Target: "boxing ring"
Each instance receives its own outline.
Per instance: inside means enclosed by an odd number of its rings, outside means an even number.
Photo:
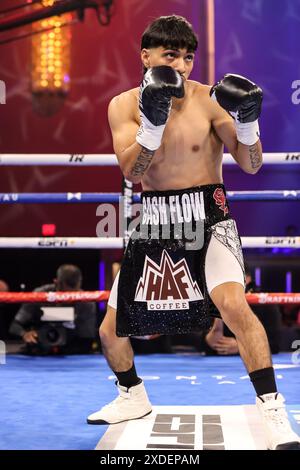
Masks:
[[[48,237],[0,237],[0,248],[57,249],[124,249],[124,239],[120,237]],[[112,154],[87,154],[0,154],[0,166],[68,166],[72,167],[93,166],[119,166],[116,156]],[[0,204],[81,204],[88,203],[111,204],[119,204],[122,198],[122,193],[83,193],[79,191],[62,193],[0,193]],[[248,201],[259,202],[270,202],[300,201],[300,189],[284,190],[258,191],[227,191],[228,200],[234,202]],[[289,248],[296,249],[300,248],[300,236],[294,237],[271,236],[265,237],[241,237],[243,249],[274,248]],[[264,165],[286,165],[290,168],[299,164],[300,154],[296,152],[288,152],[284,153],[264,153]],[[299,299],[299,294],[291,294],[287,295],[279,293],[269,295],[263,294],[259,297],[249,297],[249,302],[292,303],[297,303]],[[231,155],[225,154],[223,159],[224,165],[237,165]],[[94,293],[95,300],[106,300],[109,293],[105,292]],[[12,293],[1,296],[3,302],[13,301]],[[136,203],[140,201],[140,193],[133,193],[131,202]],[[34,301],[34,297],[23,293],[21,301],[32,298],[28,301]],[[77,301],[82,294],[78,293]]]
[[[34,358],[34,362],[17,356],[8,357],[3,376],[8,381],[3,395],[4,405],[12,393],[19,405],[21,398],[15,390],[25,381],[23,393],[29,407],[32,399],[38,395],[33,386],[39,388],[40,380],[44,381],[43,402],[47,402],[52,414],[53,431],[56,436],[56,445],[43,440],[32,427],[32,447],[40,439],[40,448],[58,448],[73,448],[69,440],[57,444],[57,438],[65,428],[56,428],[55,421],[69,417],[71,427],[77,427],[77,434],[71,436],[75,448],[117,449],[186,449],[190,450],[211,449],[264,449],[264,444],[260,430],[259,419],[254,406],[246,403],[253,403],[253,392],[240,358],[236,357],[200,357],[196,355],[176,355],[137,358],[136,362],[154,405],[154,412],[145,419],[107,427],[85,426],[85,416],[92,410],[100,407],[111,399],[113,393],[113,379],[104,358],[96,356],[59,359],[53,358]],[[61,249],[123,249],[124,239],[119,237],[0,237],[0,248]],[[122,193],[84,193],[78,192],[69,193],[0,193],[0,204],[48,204],[119,203]],[[115,155],[17,155],[1,154],[0,165],[12,166],[29,165],[94,166],[118,165]],[[291,354],[279,354],[275,359],[275,368],[280,388],[289,402],[288,410],[291,422],[296,432],[300,432],[300,404],[296,392],[300,390],[299,375],[299,362],[292,361]],[[40,293],[32,292],[0,292],[0,302],[25,302],[66,303],[108,300],[109,291]],[[269,191],[226,191],[229,201],[288,201],[300,202],[300,189]],[[300,237],[280,237],[275,234],[271,237],[242,237],[242,248],[300,248]],[[278,293],[247,294],[248,304],[300,304],[300,293]],[[264,165],[288,165],[299,164],[300,157],[298,153],[264,154]],[[21,438],[22,417],[29,418],[27,411],[23,410],[15,426],[16,448],[30,448],[30,437]],[[57,380],[56,386],[61,394],[62,405],[51,403],[51,393],[54,389],[53,380]],[[228,155],[224,156],[224,165],[231,165],[236,162]],[[89,391],[86,402],[75,396],[84,394],[82,388]],[[0,443],[4,438],[5,448],[12,448],[13,442],[0,436]],[[14,408],[10,403],[3,414],[11,413]],[[39,402],[36,412],[43,414],[43,405]],[[133,202],[139,202],[140,194],[136,193],[133,198]],[[55,372],[59,363],[64,375]],[[35,414],[33,420],[37,419],[37,425],[43,426]],[[64,412],[63,405],[71,409]],[[51,377],[47,377],[47,370],[51,372]],[[10,370],[14,371],[15,376],[10,375]]]

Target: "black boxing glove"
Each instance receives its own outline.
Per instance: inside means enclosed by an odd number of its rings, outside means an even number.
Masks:
[[[141,125],[137,133],[136,139],[139,144],[150,150],[155,150],[160,147],[163,133],[171,108],[171,97],[184,98],[184,85],[181,75],[171,67],[163,65],[151,68],[147,71],[140,87],[139,105],[141,120]]]
[[[259,131],[258,118],[261,112],[261,106],[263,98],[263,92],[257,85],[246,78],[239,75],[231,74],[226,74],[223,79],[216,83],[210,90],[210,96],[218,102],[220,106],[224,108],[233,117],[235,121],[238,141],[249,146],[255,144],[259,138]]]

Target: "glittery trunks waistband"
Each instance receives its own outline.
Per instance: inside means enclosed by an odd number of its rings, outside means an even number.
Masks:
[[[141,196],[142,208],[142,214],[141,221],[142,225],[155,225],[157,226],[181,224],[202,221],[208,225],[212,225],[218,221],[229,217],[229,209],[225,189],[223,184],[213,184],[178,190],[158,191],[149,191],[143,192]]]

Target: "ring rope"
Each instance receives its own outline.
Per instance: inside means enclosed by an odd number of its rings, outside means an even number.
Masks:
[[[61,249],[123,249],[123,237],[0,237],[0,248],[22,248],[45,249],[50,249],[54,248]],[[254,249],[259,248],[289,248],[296,249],[300,248],[300,237],[276,237],[242,237],[241,239],[243,248],[250,248]]]
[[[68,165],[73,166],[118,166],[117,157],[113,154],[0,154],[0,165],[5,166],[30,166],[34,165],[45,166],[64,166]],[[284,152],[282,153],[264,153],[263,155],[264,165],[293,164],[300,164],[300,152]],[[236,162],[230,154],[224,154],[223,159],[223,163],[226,165],[236,165]]]
[[[66,291],[64,292],[54,291],[52,292],[0,292],[0,303],[64,303],[85,302],[96,301],[94,302],[108,300],[111,291]],[[300,304],[300,293],[250,293],[245,295],[248,303],[252,305],[257,304]]]
[[[69,303],[80,302],[101,301],[108,300],[110,292],[108,291],[55,291],[51,292],[0,292],[0,302],[7,303]]]
[[[44,204],[51,203],[119,203],[122,196],[121,193],[92,193],[68,192],[66,193],[0,193],[0,204],[10,204],[23,203],[21,204],[34,203]],[[273,191],[227,191],[227,197],[229,201],[300,201],[300,190],[275,190]],[[135,193],[134,195],[133,202],[140,202],[140,193]]]

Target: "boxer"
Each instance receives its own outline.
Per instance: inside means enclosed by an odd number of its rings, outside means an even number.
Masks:
[[[141,44],[141,58],[145,73],[141,86],[124,92],[112,99],[108,112],[114,147],[123,175],[133,183],[142,183],[142,217],[138,232],[129,241],[120,272],[112,287],[106,315],[100,327],[100,336],[104,355],[117,378],[118,398],[87,418],[89,424],[112,424],[143,417],[151,413],[151,406],[143,383],[136,373],[129,335],[184,332],[203,327],[215,308],[236,337],[240,352],[257,395],[256,402],[261,415],[268,449],[300,449],[299,437],[292,431],[286,414],[283,396],[278,392],[265,330],[247,304],[244,289],[243,258],[235,221],[231,218],[222,177],[222,160],[224,144],[243,171],[255,175],[262,165],[262,148],[260,140],[258,119],[260,115],[263,95],[261,89],[251,80],[235,74],[228,74],[212,87],[190,80],[198,40],[191,26],[183,17],[173,15],[159,18],[152,22],[143,34]],[[195,233],[202,232],[201,247],[189,244]],[[183,230],[185,223],[190,223],[192,236],[186,235]]]

